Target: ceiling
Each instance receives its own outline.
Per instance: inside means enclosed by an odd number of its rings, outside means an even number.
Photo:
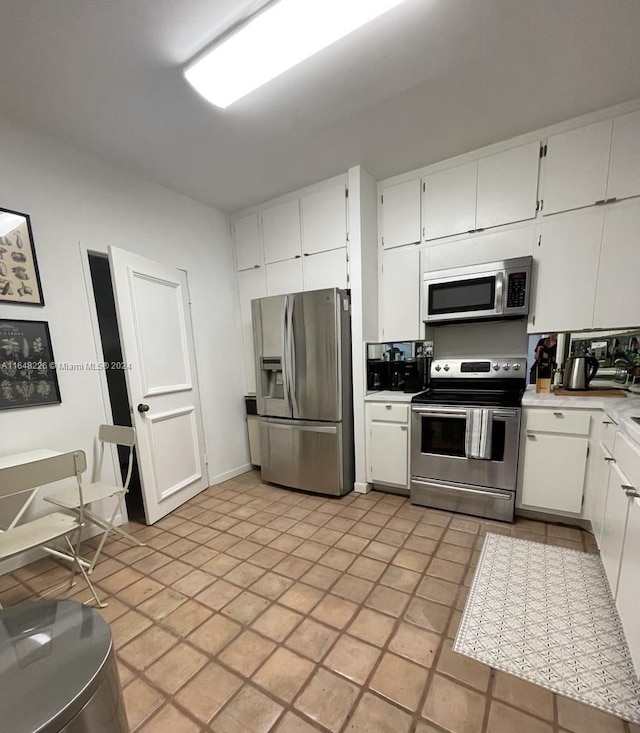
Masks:
[[[184,64],[226,28],[263,4],[258,0],[0,0],[2,39],[0,46],[0,116],[15,120],[217,208],[233,211],[342,172],[353,164],[362,164],[377,180],[640,95],[640,1],[631,0],[409,0],[222,111],[199,98],[181,76]]]

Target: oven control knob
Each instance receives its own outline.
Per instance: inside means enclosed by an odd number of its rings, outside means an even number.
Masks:
[[[506,363],[502,365],[502,369],[505,371],[508,371],[510,369],[510,365],[507,363]]]
[[[520,364],[518,363],[514,363],[512,366],[512,367],[514,371],[518,371],[520,368]]]
[[[439,372],[441,370],[441,366],[439,364],[435,366],[435,371]]]
[[[444,371],[448,372],[450,369],[449,365],[447,364],[445,364],[444,369]]]
[[[500,365],[498,363],[494,363],[496,364],[493,364],[493,370],[497,372],[500,368]]]

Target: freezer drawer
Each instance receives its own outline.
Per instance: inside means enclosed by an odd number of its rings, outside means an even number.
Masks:
[[[318,493],[340,495],[352,489],[345,474],[345,468],[342,427],[341,423],[318,423],[305,421],[282,420],[267,418],[260,418],[260,446],[262,463],[261,468],[263,480],[290,487]]]

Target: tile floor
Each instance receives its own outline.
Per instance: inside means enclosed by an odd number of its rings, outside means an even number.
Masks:
[[[92,578],[109,604],[102,612],[112,627],[131,730],[140,733],[310,733],[314,731],[337,733],[640,733],[639,728],[452,652],[452,645],[486,530],[596,552],[593,536],[576,529],[523,520],[511,526],[415,507],[402,497],[375,492],[332,500],[264,485],[255,471],[207,490],[153,527],[128,525],[149,546],[137,549],[117,540],[109,542]],[[0,578],[0,595],[5,606],[23,600],[63,579],[68,571],[48,558]],[[79,584],[67,594],[85,601],[89,593]]]

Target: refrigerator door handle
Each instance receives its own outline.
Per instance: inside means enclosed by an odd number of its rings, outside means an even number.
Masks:
[[[285,296],[284,310],[282,322],[282,369],[283,389],[285,398],[288,405],[288,411],[291,415],[291,400],[290,377],[290,369],[288,355],[288,339],[289,323],[288,319],[289,301],[289,297]]]
[[[289,380],[290,400],[292,408],[292,414],[294,418],[299,417],[299,411],[297,401],[296,366],[295,345],[295,334],[294,330],[293,317],[295,301],[295,295],[291,294],[287,297],[288,309],[288,318],[289,320],[287,337],[288,341],[287,347],[287,366],[289,370]]]

